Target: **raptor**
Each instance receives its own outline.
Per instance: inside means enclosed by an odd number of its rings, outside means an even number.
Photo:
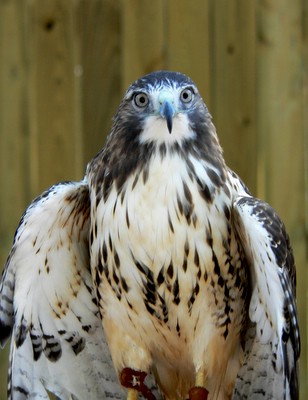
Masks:
[[[31,204],[21,219],[2,277],[0,288],[0,335],[2,346],[12,334],[9,391],[10,399],[48,399],[46,388],[62,399],[136,398],[191,399],[298,399],[298,364],[300,344],[295,295],[295,266],[289,238],[277,213],[266,203],[252,196],[238,176],[226,166],[211,117],[193,81],[179,72],[159,71],[140,78],[129,87],[117,111],[105,147],[89,162],[84,181],[61,183],[50,188]]]

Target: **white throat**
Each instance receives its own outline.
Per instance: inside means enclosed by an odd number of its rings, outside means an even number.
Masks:
[[[173,122],[172,133],[169,133],[166,122],[163,118],[156,116],[151,116],[147,118],[145,123],[143,132],[141,134],[139,139],[140,143],[152,142],[156,142],[157,144],[168,143],[173,144],[171,143],[177,142],[179,143],[186,139],[195,138],[195,132],[190,129],[189,122],[186,114],[182,113],[178,113],[174,118]]]

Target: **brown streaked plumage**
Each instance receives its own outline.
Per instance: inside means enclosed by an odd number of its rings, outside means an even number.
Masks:
[[[92,257],[92,271],[96,270],[104,237],[111,237],[114,247],[106,245],[105,268],[99,279],[100,304],[105,331],[116,369],[130,368],[147,372],[153,370],[163,392],[170,399],[187,398],[189,391],[201,374],[210,398],[231,398],[237,376],[240,372],[245,352],[241,345],[249,316],[251,297],[250,281],[254,266],[247,252],[244,238],[239,239],[238,224],[234,223],[234,215],[240,215],[236,201],[240,197],[250,205],[250,198],[264,209],[263,203],[253,199],[238,177],[226,167],[211,118],[193,82],[183,74],[159,72],[141,78],[130,87],[121,104],[105,147],[89,164],[87,175],[92,195],[101,199],[92,209],[93,218],[99,225],[100,235],[96,236],[91,244]],[[263,229],[263,244],[271,243],[266,226],[259,221]],[[124,277],[128,289],[123,296],[119,275]],[[275,343],[281,339],[274,330],[267,334]],[[116,207],[116,211],[111,222],[108,211]],[[142,96],[144,101],[141,105],[136,103],[136,96]],[[261,282],[260,293],[269,283]],[[296,356],[291,369],[296,369]],[[117,264],[113,261],[117,248]],[[271,318],[265,309],[265,318]],[[262,310],[262,297],[258,305]],[[249,211],[254,214],[256,206]],[[243,231],[252,227],[244,226]],[[178,363],[179,357],[184,363]]]
[[[157,398],[190,400],[259,398],[268,399],[298,399],[298,361],[300,349],[295,296],[295,269],[291,246],[283,224],[273,209],[267,204],[251,196],[242,181],[226,166],[211,117],[192,79],[179,73],[160,71],[141,78],[132,84],[121,102],[105,146],[88,165],[86,177],[82,182],[57,184],[32,203],[22,218],[0,284],[0,333],[1,345],[12,333],[11,364],[9,395],[11,399],[46,399],[46,388],[64,400],[70,395],[77,399],[122,398],[126,396],[117,379],[128,389],[127,400],[137,399],[138,395],[150,400]]]

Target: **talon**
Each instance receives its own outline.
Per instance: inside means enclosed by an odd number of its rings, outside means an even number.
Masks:
[[[129,389],[129,397],[136,397],[136,392],[133,396],[133,392],[137,391],[141,393],[143,397],[147,400],[157,400],[151,391],[146,385],[143,380],[147,377],[147,373],[142,371],[138,371],[130,368],[124,368],[120,374],[120,381],[121,385]]]
[[[209,392],[208,394],[208,392],[205,388],[197,386],[195,386],[189,390],[189,400],[207,400]]]

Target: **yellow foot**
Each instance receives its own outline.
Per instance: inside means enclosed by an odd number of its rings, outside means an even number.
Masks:
[[[127,398],[127,400],[138,400],[138,390],[134,389],[128,389]]]
[[[208,396],[208,392],[205,388],[206,383],[206,379],[205,374],[203,370],[199,370],[196,375],[195,383],[194,387],[190,389],[189,394],[189,400],[207,400]]]
[[[204,387],[205,385],[205,375],[204,371],[200,370],[202,371],[198,371],[196,375],[195,386],[200,387]]]

